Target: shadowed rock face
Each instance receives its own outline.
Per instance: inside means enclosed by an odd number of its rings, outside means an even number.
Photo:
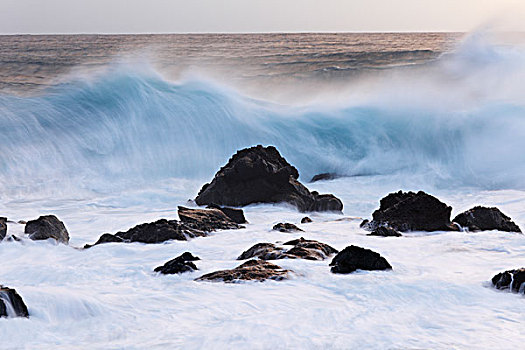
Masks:
[[[154,271],[164,274],[176,274],[198,270],[196,266],[192,261],[200,260],[199,258],[194,256],[188,252],[186,252],[181,255],[165,263],[165,264],[154,269]]]
[[[245,280],[250,280],[263,281],[269,279],[280,281],[288,278],[288,273],[292,271],[283,269],[279,266],[262,260],[250,260],[235,268],[230,270],[223,270],[203,275],[195,280],[200,281],[219,281],[233,283]]]
[[[285,246],[294,246],[291,248],[280,247],[270,243],[259,243],[253,246],[239,256],[237,260],[242,260],[254,258],[258,258],[264,260],[273,260],[289,258],[293,260],[297,258],[311,260],[324,260],[330,255],[338,252],[336,249],[326,244],[313,240],[307,240],[301,237],[301,238],[284,243]]]
[[[35,220],[28,221],[25,227],[25,233],[28,234],[30,239],[35,240],[44,240],[52,238],[61,243],[68,244],[69,240],[69,234],[62,221],[59,220],[56,216],[52,215],[48,215],[46,216],[42,216]]]
[[[443,203],[436,198],[421,191],[419,193],[398,191],[400,192],[390,194],[380,200],[380,208],[373,213],[373,220],[362,227],[372,230],[382,226],[387,226],[395,230],[403,232],[410,231],[438,231],[457,230],[450,222],[450,217],[452,208]]]
[[[347,247],[336,255],[330,264],[332,273],[336,273],[345,274],[353,272],[357,270],[383,270],[392,269],[391,265],[379,254],[371,250],[352,245],[352,246]]]
[[[151,223],[146,223],[138,225],[124,232],[118,232],[114,235],[107,233],[103,234],[94,245],[105,243],[114,242],[118,242],[129,243],[133,242],[146,243],[159,243],[171,240],[188,240],[188,238],[203,237],[207,236],[209,232],[221,229],[239,229],[243,227],[230,220],[222,211],[215,209],[191,209],[183,207],[178,207],[178,213],[181,221],[161,219]],[[85,245],[85,248],[91,248],[93,245]]]
[[[275,203],[286,202],[296,207],[301,211],[341,211],[343,206],[341,201],[332,195],[320,195],[316,192],[311,192],[297,180],[299,176],[297,169],[289,164],[279,153],[274,146],[264,147],[260,145],[238,151],[216,174],[212,182],[203,186],[195,200],[198,205],[205,205],[214,204],[238,207],[254,203]]]
[[[1,241],[6,237],[7,233],[7,218],[3,217],[0,217],[0,241]]]
[[[519,292],[525,294],[525,268],[519,268],[521,269],[509,270],[498,274],[492,278],[492,284],[498,289],[509,289],[514,292]]]
[[[324,181],[331,180],[339,178],[339,177],[337,174],[333,173],[322,173],[320,174],[314,175],[310,181],[310,183],[313,183],[319,181]]]
[[[217,209],[221,211],[232,221],[238,224],[242,224],[247,223],[242,209],[233,208],[227,207],[222,207],[218,205],[214,204],[211,204],[206,207],[209,209]]]
[[[490,208],[486,207],[477,206],[456,216],[453,221],[463,227],[473,231],[496,230],[508,232],[521,232],[520,228],[511,220],[511,218],[502,213],[499,209],[494,207]]]
[[[381,226],[376,229],[369,234],[367,235],[372,236],[391,237],[399,237],[403,235],[390,227]]]
[[[290,223],[279,223],[275,225],[274,225],[272,229],[276,231],[285,232],[289,232],[287,233],[293,232],[304,231],[295,225]]]
[[[20,295],[14,289],[6,287],[0,285],[0,317],[29,317],[28,309]]]

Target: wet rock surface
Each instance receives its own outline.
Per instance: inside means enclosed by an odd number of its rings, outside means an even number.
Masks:
[[[28,309],[23,300],[21,296],[17,293],[15,289],[10,288],[0,285],[0,317],[29,317]]]
[[[311,192],[297,180],[299,176],[297,169],[288,163],[273,146],[265,147],[260,145],[238,151],[235,155],[231,157],[227,164],[218,171],[211,183],[204,185],[195,200],[198,205],[208,205],[212,204],[239,207],[255,203],[288,203],[296,207],[301,211],[342,211],[343,206],[341,201],[332,195],[320,195],[315,192]]]
[[[244,224],[248,222],[245,218],[244,213],[242,209],[233,208],[229,207],[225,207],[214,204],[211,204],[206,207],[209,209],[217,209],[221,211],[232,221],[238,224]]]
[[[219,281],[233,283],[245,280],[248,281],[253,280],[262,282],[268,279],[280,281],[288,278],[289,270],[282,269],[281,267],[263,260],[250,260],[235,268],[230,270],[222,270],[206,274],[196,279],[198,281],[213,281],[217,282]]]
[[[28,235],[30,239],[35,240],[45,240],[50,238],[54,239],[58,242],[66,244],[70,243],[69,242],[69,234],[63,222],[59,220],[56,216],[52,215],[48,215],[46,216],[41,216],[37,219],[28,221],[26,224],[24,232]]]
[[[367,235],[372,236],[391,237],[398,237],[402,236],[402,234],[395,230],[389,227],[382,226],[377,228],[369,234]]]
[[[492,283],[495,288],[500,289],[508,289],[513,292],[525,294],[525,268],[520,268],[518,269],[505,271],[496,275],[492,278]]]
[[[0,241],[1,241],[6,237],[7,233],[7,218],[3,217],[0,217]]]
[[[239,229],[243,227],[230,220],[222,211],[215,209],[191,209],[183,207],[178,207],[178,213],[181,221],[173,220],[161,219],[151,223],[146,223],[138,225],[124,232],[118,232],[114,235],[107,233],[103,234],[95,244],[91,245],[85,245],[84,248],[89,248],[95,245],[112,242],[117,242],[130,243],[135,242],[152,244],[157,243],[161,243],[170,240],[186,240],[197,237],[205,237],[211,232],[222,229]]]
[[[327,244],[312,240],[307,240],[302,237],[301,238],[284,243],[283,246],[294,246],[290,248],[280,246],[270,243],[260,243],[256,244],[241,254],[238,258],[238,260],[242,260],[254,258],[258,258],[264,260],[274,260],[287,258],[292,259],[323,260],[327,258],[329,255],[339,252],[335,249]]]
[[[409,231],[448,231],[457,229],[451,224],[450,217],[452,208],[434,197],[421,191],[416,193],[400,191],[396,193],[391,193],[385,197],[380,202],[380,208],[373,213],[373,220],[367,223],[363,224],[363,227],[372,231],[382,226],[386,226],[398,231],[404,232]]]
[[[201,259],[195,256],[193,256],[190,252],[186,252],[181,255],[165,263],[165,264],[154,269],[154,271],[163,274],[176,274],[198,270],[197,266],[193,262]]]
[[[276,231],[291,233],[292,232],[302,232],[304,231],[295,225],[290,223],[279,223],[275,225],[274,225],[272,229]]]
[[[301,220],[301,222],[302,224],[314,222],[313,221],[311,218],[307,217],[303,217]]]
[[[462,227],[467,228],[471,231],[475,231],[496,230],[508,232],[521,232],[520,228],[511,220],[511,218],[502,213],[498,208],[492,207],[487,207],[477,206],[456,216],[453,221]]]
[[[391,265],[387,261],[387,260],[378,253],[368,249],[352,245],[352,246],[347,247],[335,256],[330,264],[332,273],[346,274],[351,273],[357,270],[383,270],[392,269]]]

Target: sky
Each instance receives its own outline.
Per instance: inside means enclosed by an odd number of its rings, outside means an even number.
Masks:
[[[358,32],[379,31],[383,32],[412,31],[469,31],[487,22],[497,22],[514,30],[525,30],[522,20],[525,16],[525,0],[0,0],[0,34],[41,33],[146,33],[211,32]]]

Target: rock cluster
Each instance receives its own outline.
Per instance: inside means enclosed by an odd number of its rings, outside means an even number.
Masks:
[[[206,274],[196,279],[198,281],[220,281],[233,283],[245,280],[250,280],[263,281],[268,279],[280,281],[288,278],[289,270],[282,269],[281,267],[263,260],[250,260],[235,268],[230,270],[222,270]]]
[[[212,204],[238,207],[256,203],[276,203],[285,202],[297,207],[299,211],[305,212],[310,211],[341,211],[343,207],[342,202],[333,195],[322,195],[316,192],[311,192],[297,180],[299,176],[297,169],[288,163],[273,146],[265,147],[260,145],[238,151],[216,174],[212,182],[203,186],[195,200],[198,205],[208,205]]]
[[[264,260],[274,260],[288,258],[293,259],[297,258],[311,260],[325,260],[329,255],[339,252],[335,249],[327,244],[312,240],[307,240],[302,237],[301,238],[284,243],[283,246],[294,246],[290,248],[281,247],[271,243],[260,243],[256,244],[240,255],[237,259],[242,260],[254,258],[258,258]]]
[[[351,273],[357,270],[383,270],[392,269],[391,265],[387,261],[387,260],[378,253],[368,249],[352,245],[352,246],[347,247],[335,256],[330,264],[332,273],[346,274]]]
[[[0,285],[0,317],[29,317],[28,309],[20,295],[16,291],[15,289],[10,288]]]
[[[198,270],[197,266],[192,262],[195,261],[200,260],[200,258],[193,256],[190,252],[186,252],[181,255],[165,263],[165,264],[154,269],[154,271],[163,274],[178,274]]]

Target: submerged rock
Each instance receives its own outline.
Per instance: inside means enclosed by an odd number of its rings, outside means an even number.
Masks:
[[[297,169],[289,164],[279,153],[274,146],[264,147],[260,145],[238,151],[216,174],[212,182],[203,186],[195,200],[198,205],[208,205],[213,204],[231,206],[244,206],[254,203],[276,203],[285,202],[297,207],[301,212],[312,211],[342,211],[343,206],[341,201],[332,195],[320,195],[316,192],[311,192],[297,180],[299,176]]]
[[[207,208],[212,209],[217,209],[221,211],[232,221],[238,224],[243,224],[247,223],[242,209],[233,208],[229,207],[225,207],[214,204],[211,204],[207,206]]]
[[[277,246],[271,243],[260,243],[256,244],[240,255],[237,259],[242,260],[254,258],[258,258],[264,260],[273,260],[289,258],[293,260],[297,258],[311,260],[324,260],[330,255],[338,252],[336,249],[326,244],[313,240],[307,240],[302,237],[301,238],[284,243],[285,246],[290,245],[294,247],[288,249],[284,247]]]
[[[28,309],[20,295],[16,291],[15,289],[10,288],[0,285],[0,317],[29,317]]]
[[[514,292],[521,293],[525,293],[525,268],[519,268],[521,269],[510,270],[500,273],[496,275],[492,278],[492,284],[498,289],[509,289]]]
[[[387,261],[387,260],[378,253],[368,249],[352,245],[352,246],[347,247],[335,256],[330,264],[331,268],[331,272],[343,274],[351,273],[357,270],[383,270],[392,269],[391,265]]]
[[[337,174],[333,173],[322,173],[320,174],[314,175],[310,181],[310,183],[313,183],[318,181],[322,181],[331,180],[339,178],[339,177]]]
[[[113,242],[117,242],[130,243],[135,242],[152,244],[157,243],[161,243],[170,240],[188,240],[189,238],[204,237],[210,232],[221,229],[239,229],[243,227],[230,220],[222,211],[215,209],[191,209],[183,207],[178,207],[178,213],[181,221],[173,220],[161,219],[151,223],[146,223],[138,225],[124,232],[118,232],[114,235],[107,233],[103,234],[95,244],[91,245],[85,245],[84,248],[86,249],[99,244]]]
[[[311,218],[307,217],[303,217],[301,220],[301,222],[302,224],[309,223],[313,222]]]
[[[0,241],[1,241],[6,237],[7,233],[7,218],[3,217],[0,217]]]
[[[402,234],[395,230],[389,227],[381,226],[376,229],[369,234],[367,235],[372,236],[392,237],[398,237],[402,236]]]
[[[198,281],[220,281],[232,283],[238,282],[244,280],[251,280],[262,281],[269,279],[280,281],[288,278],[288,273],[292,271],[283,269],[279,266],[263,260],[250,260],[235,268],[230,270],[222,270],[206,274],[196,279]]]
[[[520,228],[511,220],[511,218],[502,213],[498,208],[492,207],[488,207],[477,206],[456,216],[453,221],[462,227],[467,228],[471,231],[475,231],[496,230],[508,232],[521,232]]]
[[[401,232],[412,231],[441,231],[458,230],[450,223],[450,217],[452,208],[434,197],[421,191],[416,193],[400,191],[396,193],[391,193],[385,197],[380,202],[380,208],[373,213],[373,221],[366,223],[362,223],[363,227],[372,230],[382,226],[387,226]]]
[[[275,225],[274,225],[272,229],[276,231],[285,232],[289,232],[287,233],[302,231],[300,232],[304,231],[295,225],[290,223],[279,223]]]
[[[164,274],[176,274],[198,270],[196,266],[192,261],[200,260],[200,258],[193,256],[190,252],[186,252],[181,255],[165,263],[165,264],[154,269],[154,271]]]
[[[69,242],[69,234],[63,222],[59,220],[56,216],[52,215],[48,215],[46,216],[41,216],[37,219],[28,221],[25,227],[25,233],[28,234],[30,239],[35,240],[44,240],[52,238],[61,243],[68,244]]]

